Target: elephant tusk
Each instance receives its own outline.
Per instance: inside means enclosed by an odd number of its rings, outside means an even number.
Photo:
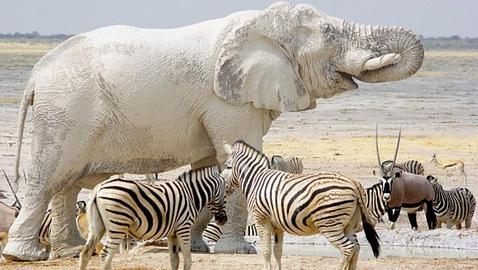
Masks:
[[[401,58],[401,54],[391,53],[382,56],[373,58],[368,60],[363,64],[362,71],[373,70],[377,69],[400,62]]]

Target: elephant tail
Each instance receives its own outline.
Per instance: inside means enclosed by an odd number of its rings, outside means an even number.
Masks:
[[[15,191],[16,193],[18,191],[19,169],[21,153],[23,135],[26,116],[28,111],[28,106],[33,105],[34,91],[27,88],[24,92],[21,103],[17,123],[17,134],[16,147],[17,145],[16,154],[15,166],[14,171],[15,175],[14,179]]]

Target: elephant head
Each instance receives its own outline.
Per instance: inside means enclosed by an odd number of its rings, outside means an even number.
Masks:
[[[361,25],[326,15],[310,6],[301,4],[294,6],[288,3],[279,2],[262,11],[258,11],[247,17],[240,17],[233,21],[221,45],[215,68],[214,92],[231,104],[238,105],[252,102],[255,107],[280,111],[297,111],[315,108],[317,98],[326,98],[348,90],[352,90],[358,87],[353,78],[366,82],[384,82],[404,79],[414,74],[422,64],[424,51],[419,38],[409,30],[403,28]]]

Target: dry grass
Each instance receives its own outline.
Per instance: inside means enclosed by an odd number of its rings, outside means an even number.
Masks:
[[[40,43],[36,42],[32,43],[26,42],[0,42],[0,53],[23,54],[42,53],[44,54],[58,45],[58,43],[46,43],[48,42]]]
[[[478,58],[478,51],[457,51],[451,50],[449,51],[425,51],[425,58],[432,57],[444,57],[463,58],[461,57],[470,58]]]

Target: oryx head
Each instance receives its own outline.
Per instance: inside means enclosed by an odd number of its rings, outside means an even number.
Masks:
[[[383,198],[386,202],[390,201],[391,197],[393,182],[396,178],[401,178],[401,171],[396,171],[393,169],[395,165],[398,153],[401,135],[401,127],[399,131],[398,138],[394,158],[390,167],[389,166],[390,170],[384,170],[384,167],[380,157],[378,141],[378,128],[376,125],[376,146],[377,158],[380,175],[379,181],[382,183],[383,193]]]

